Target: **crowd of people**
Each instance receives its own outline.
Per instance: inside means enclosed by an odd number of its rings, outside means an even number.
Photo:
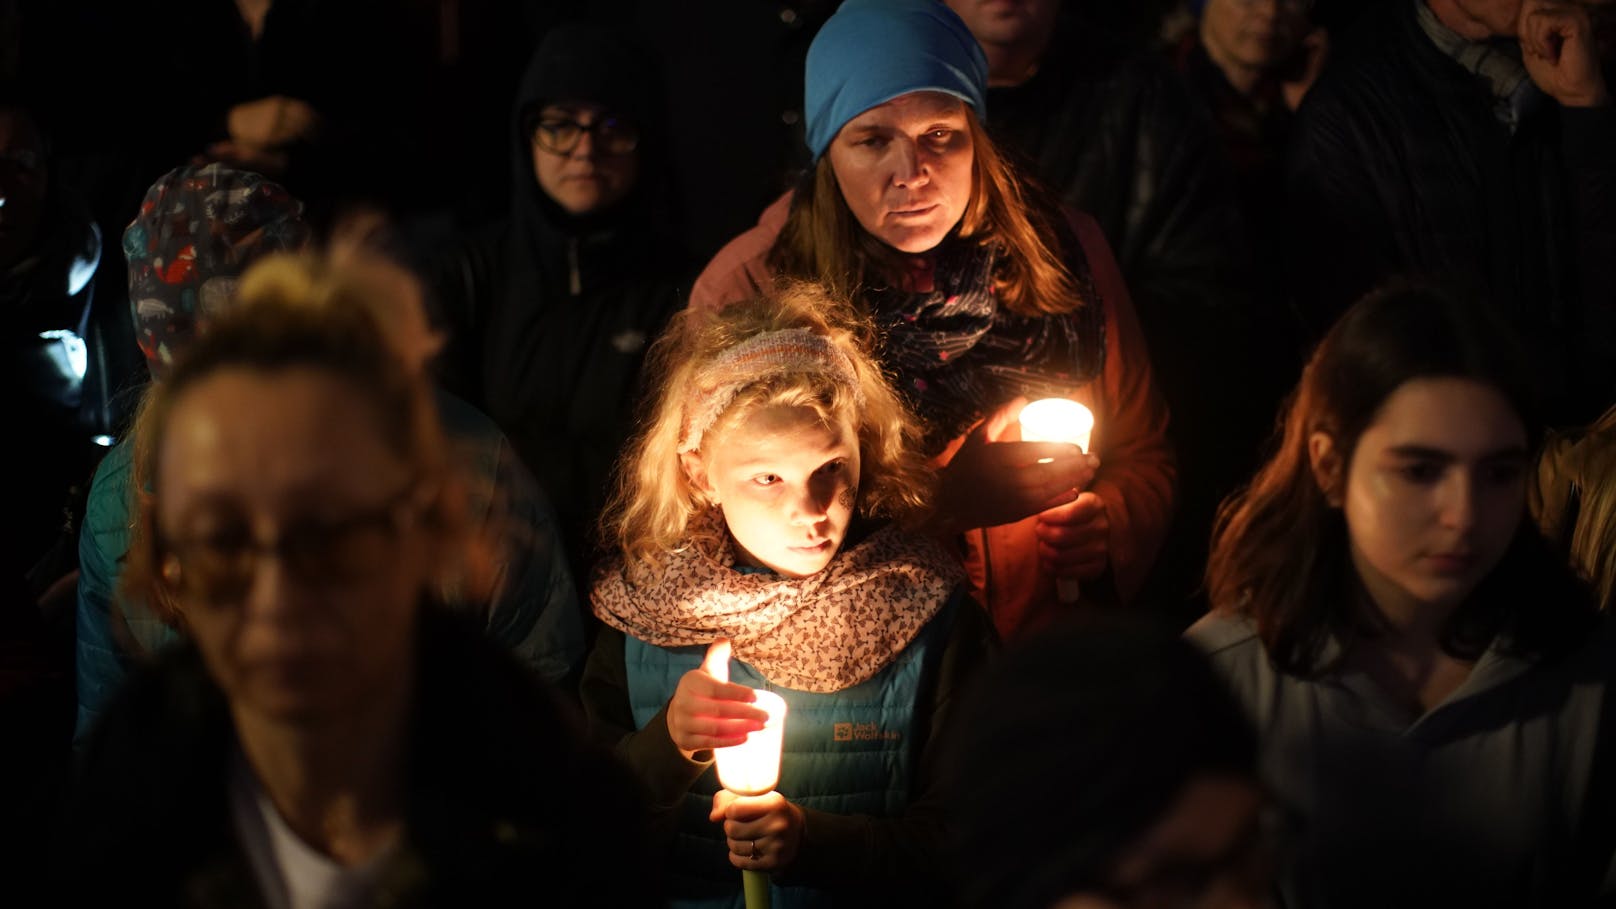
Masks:
[[[694,4],[195,0],[156,17],[122,6],[1,4],[0,139],[0,268],[21,451],[0,611],[0,848],[24,901],[290,907],[458,905],[1100,907],[1616,906],[1616,638],[1608,622],[1616,575],[1616,9],[1612,0],[1203,0],[1118,7],[1080,0],[708,0]],[[1034,441],[1019,417],[1042,398],[1071,399],[1093,416],[1083,441]],[[720,777],[717,756],[780,731],[778,779],[756,790]],[[146,75],[185,89],[158,106],[111,90],[142,46]],[[62,78],[66,48],[107,81],[90,97]]]

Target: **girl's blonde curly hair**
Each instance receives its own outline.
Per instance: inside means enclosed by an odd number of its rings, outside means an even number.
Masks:
[[[925,517],[935,476],[921,454],[919,427],[868,350],[875,339],[873,325],[818,284],[783,278],[770,291],[719,309],[687,309],[677,314],[647,353],[646,373],[650,397],[643,403],[639,429],[618,464],[613,492],[599,523],[602,545],[619,550],[629,570],[659,571],[663,555],[694,543],[710,546],[722,540],[694,540],[691,518],[715,505],[687,476],[679,452],[700,397],[697,378],[726,352],[762,334],[803,329],[825,339],[850,364],[856,385],[851,388],[833,367],[820,372],[772,370],[760,363],[755,375],[743,377],[733,397],[702,435],[701,449],[708,450],[751,413],[768,405],[810,408],[825,426],[846,423],[856,428],[862,466],[855,511],[858,516],[889,519],[912,527]]]

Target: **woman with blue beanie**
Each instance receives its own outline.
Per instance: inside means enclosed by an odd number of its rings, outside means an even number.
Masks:
[[[994,147],[983,129],[988,65],[972,34],[950,9],[934,0],[847,0],[823,26],[809,50],[805,78],[806,134],[815,163],[799,186],[764,212],[758,225],[721,249],[692,288],[691,306],[719,306],[747,298],[779,277],[821,281],[836,295],[852,299],[877,322],[882,360],[925,425],[927,452],[942,471],[935,519],[940,532],[958,536],[974,591],[1005,638],[1018,636],[1071,608],[1056,595],[1056,578],[1077,578],[1087,599],[1126,601],[1139,589],[1166,530],[1172,507],[1174,467],[1166,436],[1166,409],[1154,390],[1144,342],[1113,254],[1095,222],[1033,191]],[[1096,417],[1089,453],[1067,448],[1051,459],[1047,446],[1020,443],[1016,417],[1027,399],[1068,396],[1088,405]]]

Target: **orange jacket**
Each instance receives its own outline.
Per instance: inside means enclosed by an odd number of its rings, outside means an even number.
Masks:
[[[1118,595],[1125,602],[1140,590],[1165,535],[1172,512],[1176,466],[1166,434],[1168,409],[1153,387],[1147,351],[1129,295],[1111,249],[1093,218],[1068,210],[1106,311],[1106,357],[1103,372],[1095,381],[1072,391],[1071,397],[1087,405],[1096,417],[1090,447],[1103,463],[1089,489],[1104,502],[1109,523],[1109,568]],[[1053,577],[1039,565],[1034,516],[1010,524],[970,530],[963,537],[965,565],[976,597],[988,610],[1001,636],[1007,641],[1041,625],[1068,608],[1058,603]],[[691,307],[718,306],[750,297],[772,281],[765,259],[788,215],[789,193],[765,209],[757,225],[725,245],[697,278],[689,299]],[[949,463],[963,438],[954,439],[936,461],[939,466]]]

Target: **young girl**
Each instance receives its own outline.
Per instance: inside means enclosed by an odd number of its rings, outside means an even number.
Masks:
[[[1474,302],[1418,287],[1397,287],[1369,296],[1346,314],[1314,353],[1289,412],[1280,449],[1244,493],[1224,507],[1207,574],[1214,613],[1191,629],[1256,722],[1268,780],[1301,822],[1280,881],[1286,906],[1382,906],[1588,906],[1595,891],[1609,897],[1614,824],[1608,682],[1616,657],[1611,635],[1598,621],[1589,592],[1544,545],[1525,509],[1525,472],[1539,435],[1525,377],[1507,337]]]
[[[930,477],[916,448],[915,425],[859,342],[861,325],[817,287],[797,283],[771,296],[718,310],[682,312],[651,351],[659,392],[648,423],[621,466],[619,487],[601,525],[621,554],[597,579],[591,596],[603,627],[585,672],[582,697],[593,724],[651,787],[655,803],[678,815],[669,880],[677,903],[724,905],[738,901],[742,869],[773,872],[778,906],[912,899],[942,878],[937,864],[943,832],[930,760],[945,708],[992,638],[991,625],[965,591],[958,560],[935,541],[907,529],[923,511]],[[736,745],[762,726],[763,711],[751,705],[753,687],[776,691],[788,702],[784,756],[776,793],[744,798],[720,790],[712,768],[712,748]],[[727,661],[731,645],[735,659],[728,683],[708,671],[715,661]]]

